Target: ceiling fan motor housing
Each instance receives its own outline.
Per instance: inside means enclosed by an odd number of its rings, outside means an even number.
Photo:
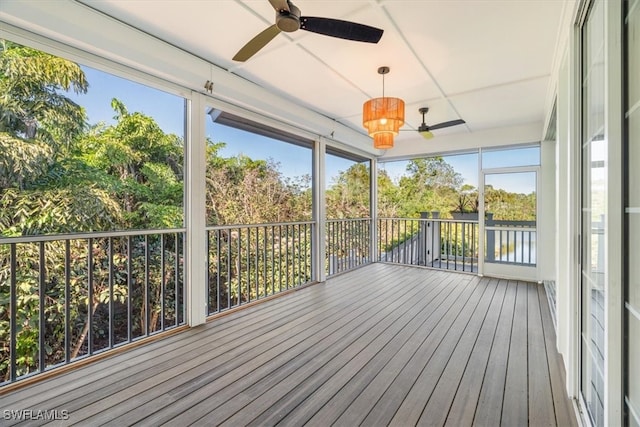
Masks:
[[[281,31],[286,32],[292,32],[297,31],[300,27],[300,18],[301,12],[299,8],[289,2],[289,11],[283,10],[276,12],[276,25]]]

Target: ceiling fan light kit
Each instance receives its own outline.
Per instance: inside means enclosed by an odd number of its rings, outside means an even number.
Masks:
[[[374,140],[374,148],[381,149],[389,149],[394,147],[394,138],[399,132],[400,127],[404,125],[405,115],[405,104],[403,100],[399,98],[389,97],[384,97],[384,75],[389,73],[389,67],[380,67],[377,72],[383,76],[383,96],[379,98],[374,98],[365,102],[363,106],[363,126],[367,129],[368,133]]]
[[[424,138],[427,139],[431,139],[434,137],[433,133],[428,130],[419,130],[420,135]]]

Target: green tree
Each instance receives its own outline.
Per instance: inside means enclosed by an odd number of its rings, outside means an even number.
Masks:
[[[383,170],[378,170],[378,216],[384,218],[389,218],[398,217],[404,203],[400,189],[392,180],[389,176],[387,171]]]
[[[69,147],[74,138],[81,134],[85,126],[86,118],[84,110],[61,92],[72,90],[77,93],[86,93],[88,86],[84,73],[78,65],[72,62],[37,50],[0,39],[0,131],[29,140],[39,140],[50,144],[56,153],[65,147]]]
[[[212,225],[227,224],[255,224],[307,220],[311,218],[311,194],[309,188],[310,177],[306,176],[295,179],[286,179],[280,171],[278,164],[271,160],[255,160],[243,155],[226,158],[219,155],[219,151],[224,147],[224,143],[209,143],[207,150],[207,171],[206,175],[208,223]]]
[[[130,113],[120,100],[113,99],[111,104],[115,114],[116,125],[108,125],[101,123],[94,126],[78,140],[73,159],[66,165],[76,184],[95,185],[114,196],[122,208],[124,221],[119,228],[164,228],[181,227],[183,223],[183,140],[174,134],[166,134],[153,118],[138,112]]]
[[[418,217],[421,211],[438,211],[445,214],[452,210],[456,204],[457,190],[463,182],[461,175],[441,157],[412,159],[407,166],[408,175],[401,178],[399,184],[403,205],[399,212],[401,216]]]
[[[327,218],[337,219],[348,218],[363,218],[370,217],[370,172],[367,163],[355,163],[345,171],[340,172],[331,186],[326,192],[326,210]]]

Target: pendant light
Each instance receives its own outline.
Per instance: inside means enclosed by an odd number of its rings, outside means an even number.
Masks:
[[[389,67],[383,66],[378,69],[378,74],[382,74],[383,84],[382,97],[370,99],[363,104],[363,126],[368,129],[368,134],[374,138],[374,148],[381,149],[391,149],[394,145],[394,137],[398,134],[400,127],[404,125],[405,109],[405,104],[402,99],[384,96],[384,76],[390,72]]]

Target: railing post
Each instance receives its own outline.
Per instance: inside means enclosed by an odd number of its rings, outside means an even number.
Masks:
[[[495,261],[495,230],[486,230],[486,252],[485,256],[487,261],[490,262]],[[485,213],[486,218],[485,225],[490,227],[496,224],[493,219],[493,213]],[[481,220],[481,218],[478,219]]]
[[[437,259],[441,262],[441,253],[442,249],[441,244],[441,231],[440,212],[434,210],[431,214],[432,221],[430,221],[431,236],[429,240],[431,244],[429,248],[430,252],[430,257],[427,257],[427,261],[432,268],[437,255]]]
[[[420,212],[420,217],[421,219],[419,229],[418,248],[418,265],[426,265],[427,261],[427,253],[428,229],[430,228],[427,220],[429,217],[429,212]]]

